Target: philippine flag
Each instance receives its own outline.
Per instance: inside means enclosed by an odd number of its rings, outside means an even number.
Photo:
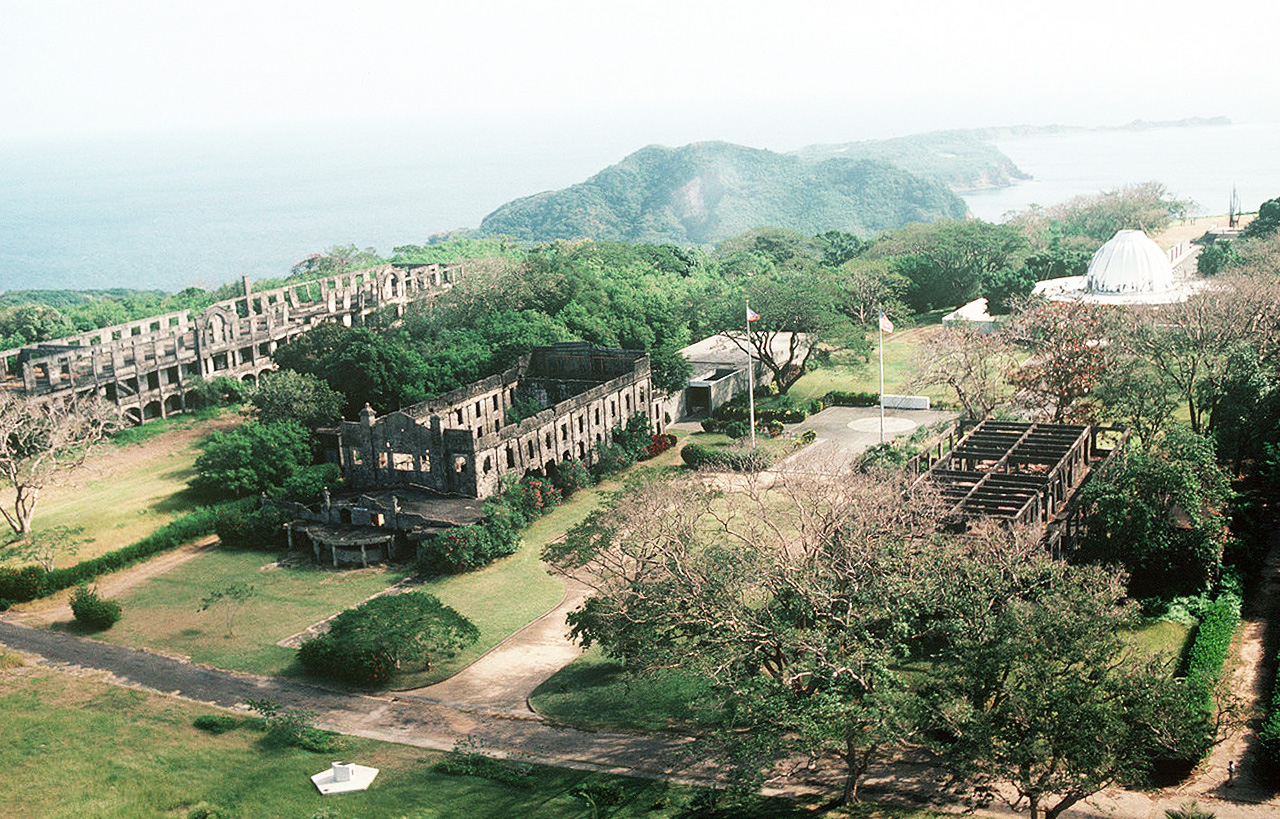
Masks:
[[[748,307],[747,310],[747,320],[750,321],[760,320],[760,316]]]
[[[894,330],[894,326],[882,310],[879,312],[879,329],[886,333],[892,333]]]

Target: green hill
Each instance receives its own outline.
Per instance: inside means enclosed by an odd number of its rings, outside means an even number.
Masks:
[[[926,133],[891,139],[835,144],[810,145],[796,151],[795,155],[807,161],[820,161],[839,157],[887,162],[917,175],[942,182],[956,192],[1008,186],[1016,181],[1030,178],[980,133],[972,131],[953,130]]]
[[[480,234],[509,236],[526,241],[581,238],[702,245],[713,244],[758,226],[775,226],[813,234],[834,228],[866,235],[912,222],[964,217],[967,206],[942,183],[914,175],[882,161],[841,157],[816,161],[717,141],[674,148],[648,146],[575,186],[519,199],[501,206],[481,222]]]

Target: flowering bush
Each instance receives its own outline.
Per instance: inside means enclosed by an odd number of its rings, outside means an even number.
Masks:
[[[645,451],[645,457],[650,458],[654,457],[674,447],[677,441],[676,436],[669,433],[655,434]]]

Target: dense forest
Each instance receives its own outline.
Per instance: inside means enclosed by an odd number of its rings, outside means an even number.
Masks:
[[[912,174],[886,162],[868,159],[833,158],[811,163],[798,157],[724,143],[699,143],[678,148],[646,147],[581,183],[560,191],[547,192],[510,202],[485,217],[479,231],[486,235],[507,235],[526,241],[585,238],[637,242],[667,242],[686,245],[711,245],[758,226],[769,225],[811,234],[834,228],[866,236],[911,222],[963,217],[967,206],[942,183]]]

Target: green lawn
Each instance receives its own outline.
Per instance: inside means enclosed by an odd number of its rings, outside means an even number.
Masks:
[[[408,746],[349,737],[339,758],[381,769],[369,791],[322,798],[308,778],[329,766],[331,755],[263,747],[260,732],[246,724],[217,737],[192,728],[192,719],[215,710],[159,694],[150,694],[32,666],[0,672],[0,750],[15,787],[6,789],[3,812],[7,819],[65,819],[88,816],[104,819],[179,819],[203,802],[239,819],[393,817],[420,819],[465,816],[478,819],[590,817],[590,807],[570,793],[581,782],[610,780],[602,775],[552,768],[534,768],[530,787],[509,786],[478,778],[446,776],[431,770],[443,755]],[[620,778],[621,803],[600,813],[611,818],[683,816],[695,790],[665,783]],[[814,804],[774,800],[757,800],[741,814],[756,817],[857,817],[861,819],[928,819],[936,814],[864,804],[847,811],[819,812]]]
[[[113,629],[95,636],[110,642],[185,656],[216,667],[262,674],[300,674],[293,650],[275,643],[359,602],[409,575],[409,567],[335,570],[313,566],[264,569],[277,558],[269,553],[216,550],[199,556],[162,575],[150,579],[119,598],[125,616]],[[542,549],[588,515],[606,494],[621,485],[617,480],[584,491],[533,524],[525,533],[520,551],[477,571],[430,580],[421,587],[472,620],[481,631],[480,641],[453,657],[443,659],[427,671],[410,674],[396,680],[396,688],[414,688],[447,679],[516,631],[558,605],[564,594],[563,581],[551,575],[539,559]],[[213,590],[242,582],[255,586],[256,594],[237,608],[227,601],[201,613],[199,601]],[[630,472],[674,469],[679,457],[675,449],[633,468]],[[228,636],[228,619],[234,611],[234,635]]]
[[[1153,620],[1143,624],[1137,629],[1125,634],[1126,641],[1134,647],[1150,655],[1161,655],[1175,661],[1181,657],[1193,628],[1182,623],[1164,620]]]
[[[833,390],[880,393],[879,355],[875,337],[868,361],[837,361],[808,372],[789,390],[789,395],[800,401],[818,398]],[[884,337],[884,392],[891,394],[928,394],[934,402],[954,400],[954,395],[944,388],[931,388],[923,391],[907,389],[915,371],[917,351],[928,334],[938,332],[937,321],[931,320],[921,326],[901,329]]]
[[[135,430],[125,430],[121,441],[104,444],[79,471],[68,474],[64,483],[44,489],[35,510],[33,528],[37,533],[55,527],[84,528],[82,538],[93,538],[75,553],[61,556],[55,562],[55,567],[68,566],[136,542],[196,505],[196,500],[186,490],[198,452],[197,443],[208,431],[228,425],[228,417],[189,416],[149,423]],[[31,562],[7,557],[0,547],[0,565]],[[8,503],[8,491],[2,500]],[[148,428],[147,435],[138,434]],[[1,543],[11,542],[7,536]]]
[[[280,674],[291,668],[296,652],[274,643],[369,597],[406,576],[404,570],[377,568],[339,571],[312,566],[296,568],[267,568],[277,557],[263,552],[215,550],[198,556],[164,574],[151,578],[118,599],[124,611],[121,621],[108,631],[93,635],[109,642],[191,657],[194,661],[222,668],[262,674]],[[240,606],[224,601],[205,611],[199,611],[201,601],[209,592],[239,582],[251,584],[257,592]],[[234,634],[229,637],[229,626],[234,625]]]
[[[672,671],[646,676],[627,674],[619,664],[609,659],[598,646],[593,646],[572,663],[559,671],[539,687],[530,697],[534,710],[551,719],[584,728],[646,732],[666,730],[692,730],[698,721],[697,701],[709,691],[702,679]]]

